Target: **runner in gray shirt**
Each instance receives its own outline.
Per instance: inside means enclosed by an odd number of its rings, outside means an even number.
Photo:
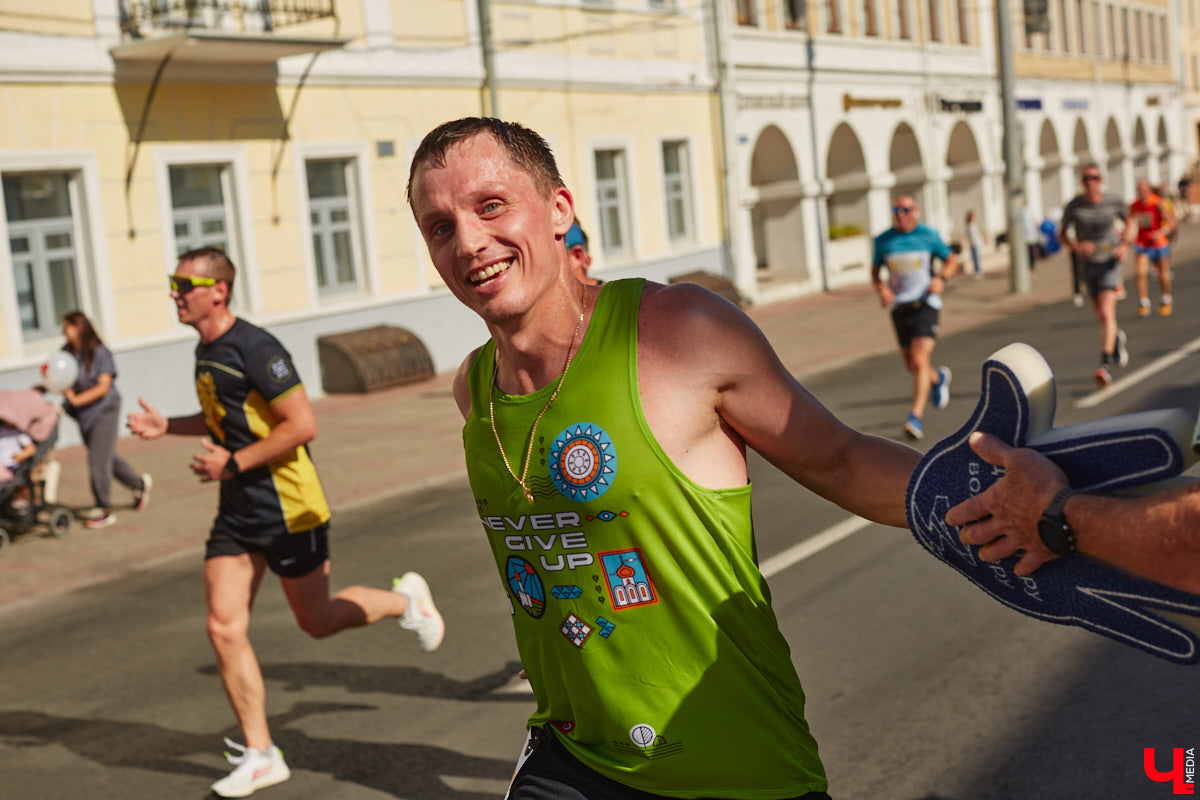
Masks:
[[[1105,194],[1102,175],[1097,164],[1087,164],[1082,171],[1083,193],[1070,201],[1064,211],[1058,237],[1068,249],[1084,261],[1084,277],[1101,329],[1101,362],[1095,374],[1096,383],[1103,388],[1113,382],[1111,369],[1113,365],[1124,367],[1128,362],[1125,333],[1117,327],[1116,313],[1117,291],[1123,281],[1122,264],[1127,245],[1124,235],[1118,233],[1115,222],[1125,220],[1125,204],[1118,196]]]

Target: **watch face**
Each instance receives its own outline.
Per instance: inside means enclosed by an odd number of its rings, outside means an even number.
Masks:
[[[1066,524],[1043,516],[1038,523],[1038,531],[1043,542],[1050,551],[1058,555],[1062,555],[1072,551],[1072,537],[1069,529]]]

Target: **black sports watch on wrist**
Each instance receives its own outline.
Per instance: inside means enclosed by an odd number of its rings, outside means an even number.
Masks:
[[[238,464],[236,461],[234,453],[231,453],[223,469],[223,472],[228,473],[231,477],[235,477],[241,472]]]
[[[1075,552],[1076,548],[1075,536],[1066,519],[1063,510],[1066,502],[1075,493],[1069,488],[1064,488],[1056,493],[1038,520],[1037,529],[1044,545],[1052,552],[1060,556]]]

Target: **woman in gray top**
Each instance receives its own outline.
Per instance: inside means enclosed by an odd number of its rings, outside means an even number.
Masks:
[[[73,386],[64,391],[65,411],[78,422],[83,440],[87,448],[91,486],[96,508],[85,524],[88,528],[101,528],[111,526],[117,520],[111,510],[110,490],[113,477],[135,492],[133,508],[140,511],[148,505],[152,480],[149,474],[138,474],[115,450],[119,427],[121,403],[114,382],[117,373],[112,354],[103,344],[86,315],[79,311],[71,311],[63,316],[62,329],[67,342],[63,349],[78,360],[78,376]]]

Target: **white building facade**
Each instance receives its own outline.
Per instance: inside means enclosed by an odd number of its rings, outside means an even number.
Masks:
[[[835,288],[869,279],[872,238],[891,225],[891,206],[898,195],[913,195],[922,207],[922,218],[953,244],[962,238],[967,211],[975,211],[990,242],[1007,229],[1004,195],[1003,116],[999,94],[994,7],[976,0],[860,0],[853,5],[835,0],[806,3],[748,0],[732,3],[723,33],[726,57],[721,89],[726,108],[737,108],[730,143],[734,198],[730,203],[733,274],[741,291],[760,300]],[[1077,192],[1075,174],[1082,162],[1093,159],[1111,171],[1110,189],[1131,200],[1134,177],[1162,181],[1183,169],[1183,106],[1173,78],[1176,47],[1167,6],[1126,9],[1125,5],[1073,0],[1052,5],[1052,35],[1025,36],[1019,5],[1014,14],[1017,119],[1022,138],[1027,201],[1039,217],[1053,213]],[[1110,17],[1120,26],[1125,18],[1140,21],[1141,38],[1106,28]]]

